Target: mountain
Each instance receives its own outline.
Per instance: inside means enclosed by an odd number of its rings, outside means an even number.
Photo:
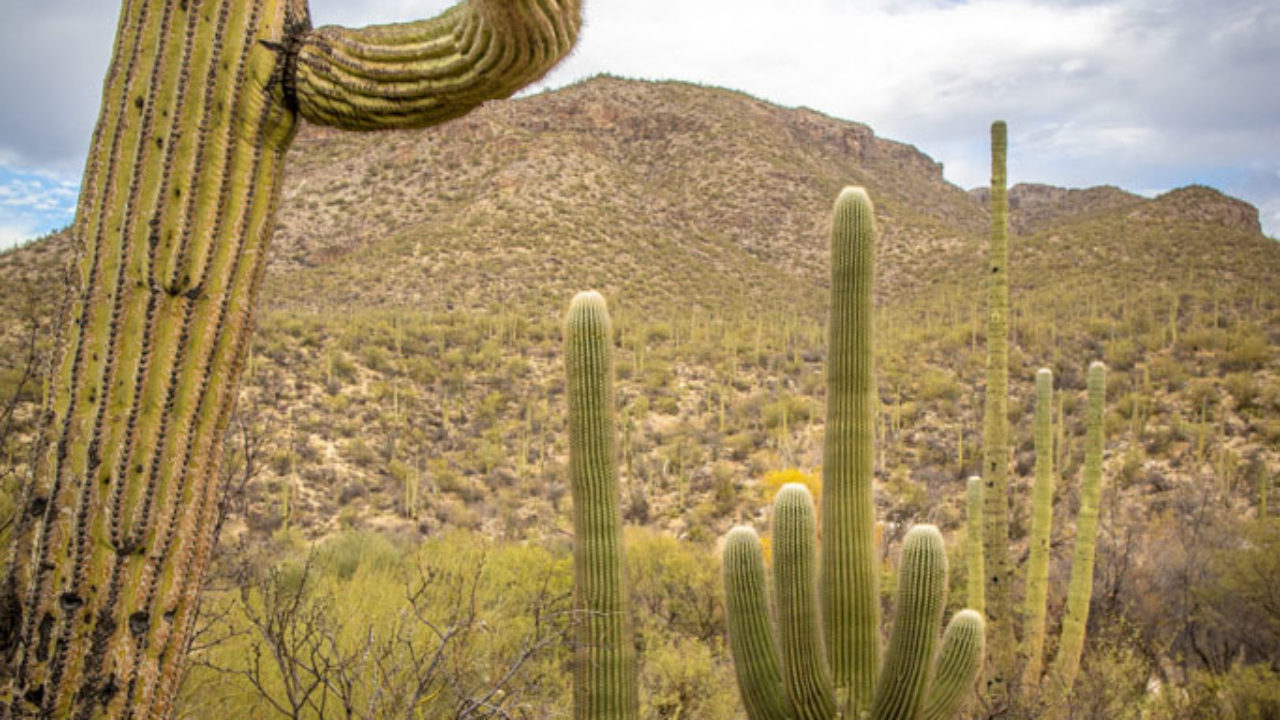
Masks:
[[[787,465],[811,470],[819,464],[828,212],[840,186],[863,184],[875,202],[881,237],[878,253],[881,491],[878,501],[895,517],[958,523],[960,489],[980,446],[987,214],[984,190],[967,191],[944,180],[941,165],[910,145],[876,136],[870,127],[716,88],[600,77],[560,90],[488,106],[433,130],[355,135],[308,127],[293,144],[245,391],[224,464],[239,494],[229,532],[272,530],[285,521],[316,536],[340,527],[372,525],[430,532],[445,524],[475,525],[502,535],[554,532],[563,526],[565,439],[558,325],[574,291],[602,290],[614,310],[628,516],[707,540],[762,507],[760,476]],[[1280,246],[1260,234],[1257,209],[1205,187],[1182,188],[1149,200],[1109,186],[1077,190],[1022,183],[1012,188],[1013,384],[1018,472],[1027,475],[1031,375],[1040,364],[1056,368],[1065,397],[1076,397],[1087,362],[1101,356],[1113,367],[1108,469],[1127,473],[1125,492],[1143,498],[1193,481],[1209,468],[1231,465],[1241,506],[1258,474],[1280,465],[1276,344],[1280,335]],[[59,292],[66,239],[58,235],[0,255],[0,307],[7,358],[18,358],[26,317],[47,328]],[[1066,473],[1079,464],[1076,400],[1067,402]],[[423,488],[416,521],[402,518],[405,487],[417,480]],[[8,444],[16,449],[31,432],[33,404],[26,402]],[[0,378],[0,398],[8,397],[20,376],[13,359]]]

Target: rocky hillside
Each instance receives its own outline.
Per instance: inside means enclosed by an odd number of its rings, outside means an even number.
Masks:
[[[984,191],[967,192],[943,180],[940,165],[914,147],[876,136],[869,127],[719,89],[601,77],[562,90],[492,105],[436,130],[360,135],[307,128],[293,145],[253,357],[224,469],[236,491],[231,531],[270,531],[286,523],[317,536],[343,526],[392,526],[417,533],[456,523],[514,536],[562,529],[564,440],[557,319],[574,291],[602,290],[615,309],[629,518],[708,540],[761,507],[760,477],[787,466],[813,471],[820,457],[826,227],[831,202],[843,184],[865,185],[876,203],[881,235],[879,261],[882,506],[898,516],[955,524],[962,478],[975,467],[980,434],[986,213]],[[1030,381],[1040,364],[1058,369],[1065,400],[1067,472],[1078,463],[1076,401],[1086,363],[1101,356],[1113,366],[1110,469],[1128,473],[1126,491],[1137,499],[1222,470],[1241,504],[1259,478],[1280,466],[1280,389],[1275,348],[1280,341],[1280,247],[1260,234],[1256,209],[1204,187],[1183,188],[1150,200],[1110,187],[1073,190],[1024,183],[1012,189],[1015,425],[1019,430],[1018,470],[1026,474]],[[24,328],[47,327],[59,289],[63,239],[55,237],[0,255],[0,314],[7,334],[0,400],[17,386]],[[31,404],[19,403],[8,445],[13,467],[31,430]],[[406,486],[422,487],[414,508],[404,508]]]

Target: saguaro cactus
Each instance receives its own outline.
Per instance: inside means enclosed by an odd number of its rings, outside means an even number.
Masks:
[[[637,716],[636,666],[625,597],[620,506],[615,441],[611,357],[612,331],[605,301],[598,293],[584,292],[573,298],[565,323],[565,349],[570,442],[570,468],[574,531],[575,609],[583,614],[578,629],[574,666],[574,717],[578,720],[626,720]]]
[[[1025,595],[1023,649],[1023,686],[1029,688],[1035,685],[1041,673],[1046,621],[1049,566],[1049,548],[1052,523],[1053,482],[1052,417],[1053,373],[1048,369],[1044,367],[1037,372],[1034,436],[1036,458],[1034,483],[1032,497],[1032,519],[1030,541],[1030,555]]]
[[[545,73],[572,46],[580,21],[579,0],[471,0],[430,21],[355,30],[310,27],[306,0],[125,0],[73,227],[73,278],[60,349],[0,591],[0,699],[9,717],[164,717],[171,704],[193,624],[196,595],[214,538],[219,492],[216,469],[244,358],[277,202],[283,158],[300,119],[351,129],[423,126],[465,113],[488,98],[505,96]]]
[[[986,580],[986,617],[992,637],[992,670],[988,679],[989,693],[996,697],[1003,696],[1014,662],[1013,608],[1010,582],[1012,569],[1009,551],[1008,506],[1007,392],[1008,384],[1008,249],[1006,167],[1007,127],[1002,120],[991,125],[991,235],[989,249],[987,351],[983,446],[984,510],[984,540]]]
[[[862,189],[849,188],[837,198],[832,241],[832,303],[830,337],[827,462],[834,466],[824,469],[822,606],[813,601],[814,527],[812,498],[802,484],[784,486],[775,503],[774,575],[777,591],[777,644],[770,629],[760,541],[749,527],[734,528],[726,539],[724,567],[729,635],[741,692],[750,720],[855,718],[869,716],[877,720],[915,720],[923,712],[938,720],[955,711],[981,666],[983,619],[972,611],[958,615],[940,653],[934,654],[946,592],[946,558],[939,532],[930,526],[914,527],[904,543],[900,577],[898,614],[882,674],[880,668],[871,494],[871,449],[873,380],[869,331],[875,231],[871,203]],[[818,615],[823,616],[825,634],[818,634]],[[859,689],[868,677],[873,689]],[[847,684],[841,686],[841,662]]]
[[[1101,488],[1103,437],[1103,421],[1106,387],[1106,366],[1100,362],[1093,362],[1088,369],[1088,397],[1086,415],[1085,459],[1081,487],[1081,504],[1077,521],[1077,531],[1061,637],[1049,678],[1051,697],[1050,718],[1065,717],[1065,698],[1070,692],[1078,672],[1082,655],[1091,597]]]
[[[982,543],[983,521],[983,483],[981,477],[973,476],[967,480],[967,538],[966,542],[967,580],[966,586],[968,607],[980,613],[985,612],[985,562]]]
[[[878,570],[875,557],[872,488],[874,457],[875,380],[872,353],[872,291],[874,283],[875,226],[871,202],[862,188],[845,188],[835,202],[831,246],[831,303],[828,332],[827,387],[827,421],[824,442],[824,491],[822,514],[826,550],[822,554],[822,594],[828,655],[837,691],[850,694],[855,710],[867,710],[876,685],[880,651],[879,626]]]

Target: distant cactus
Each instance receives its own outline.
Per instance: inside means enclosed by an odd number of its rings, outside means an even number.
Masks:
[[[623,578],[623,554],[614,421],[611,348],[612,330],[604,298],[595,292],[583,292],[573,299],[565,321],[565,360],[569,413],[570,469],[574,531],[575,609],[581,613],[574,659],[574,717],[578,720],[625,720],[638,717],[636,666]]]
[[[967,480],[967,543],[966,547],[967,573],[967,603],[970,608],[980,613],[985,613],[985,561],[982,542],[983,518],[983,482],[980,477],[972,476]]]
[[[1052,417],[1053,373],[1048,369],[1043,368],[1037,372],[1034,432],[1035,461],[1035,478],[1032,495],[1032,512],[1029,562],[1024,609],[1023,660],[1023,685],[1028,688],[1035,685],[1041,673],[1046,621],[1049,566],[1049,549],[1052,521],[1053,484]]]
[[[1098,516],[1101,493],[1102,455],[1104,442],[1103,427],[1106,387],[1106,366],[1100,362],[1093,362],[1088,369],[1088,400],[1086,414],[1085,458],[1081,488],[1081,502],[1077,523],[1076,537],[1059,649],[1050,672],[1048,687],[1053,694],[1049,718],[1065,717],[1065,698],[1070,692],[1078,672],[1083,649],[1091,599]]]
[[[741,694],[750,720],[825,720],[868,716],[876,720],[915,720],[923,711],[936,720],[953,714],[981,668],[983,619],[971,611],[958,615],[940,653],[934,653],[946,595],[946,557],[938,529],[926,525],[912,529],[904,544],[899,582],[898,614],[882,673],[880,663],[871,479],[874,383],[871,362],[870,314],[874,251],[874,227],[871,203],[862,189],[848,188],[837,198],[832,239],[832,303],[828,368],[827,465],[824,469],[822,606],[815,603],[813,574],[816,532],[812,497],[801,484],[787,484],[775,500],[773,541],[778,637],[776,646],[769,626],[761,543],[750,528],[734,528],[726,539],[724,567],[729,635]],[[823,617],[825,633],[818,632],[818,617]]]
[[[989,252],[987,354],[983,445],[984,513],[984,539],[986,582],[986,617],[991,635],[991,672],[988,678],[988,693],[997,698],[1005,695],[1015,659],[1014,648],[1013,605],[1010,584],[1012,568],[1009,550],[1008,446],[1007,437],[1009,260],[1006,173],[1007,127],[1003,120],[991,124],[991,230]]]
[[[579,0],[472,0],[431,20],[355,30],[311,27],[305,0],[124,1],[73,228],[72,282],[42,423],[0,590],[0,703],[5,717],[164,717],[170,713],[194,624],[197,594],[213,543],[219,504],[217,463],[245,357],[279,194],[284,156],[302,116],[315,123],[358,129],[424,126],[463,114],[487,99],[506,96],[546,73],[572,46],[580,23]]]
[[[1053,474],[1051,441],[1052,373],[1046,369],[1038,371],[1035,427],[1036,479],[1033,490],[1030,556],[1023,609],[1024,627],[1018,659],[1024,664],[1016,677],[1020,682],[1015,692],[1000,696],[987,695],[997,708],[1010,707],[1029,712],[1047,711],[1050,719],[1060,717],[1077,674],[1083,649],[1091,594],[1100,496],[1103,440],[1103,415],[1105,404],[1105,365],[1095,361],[1088,369],[1088,400],[1086,414],[1085,464],[1081,488],[1081,500],[1066,607],[1057,653],[1046,680],[1043,660],[1047,611],[1049,543],[1052,519]]]

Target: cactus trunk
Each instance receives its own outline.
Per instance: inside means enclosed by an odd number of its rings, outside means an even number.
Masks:
[[[616,460],[611,358],[612,330],[604,300],[598,293],[586,292],[574,298],[566,320],[565,347],[570,443],[570,470],[574,531],[575,610],[580,613],[574,664],[574,717],[578,720],[624,720],[637,717],[636,666],[629,622],[626,613],[626,590],[624,585],[620,503]]]
[[[991,212],[991,234],[989,250],[987,355],[983,445],[984,509],[984,535],[986,582],[986,617],[992,638],[992,672],[989,678],[989,690],[993,698],[1002,698],[1006,693],[1005,687],[1011,676],[1015,655],[1012,595],[1010,585],[1012,570],[1009,550],[1008,503],[1007,397],[1008,387],[1008,250],[1006,167],[1007,130],[1004,121],[995,121],[991,127],[992,178],[990,190]]]
[[[433,39],[433,72],[387,60],[440,21],[407,24],[395,37],[373,31],[364,44],[346,40],[342,29],[310,30],[305,0],[125,0],[71,233],[74,250],[58,356],[0,594],[7,631],[0,636],[0,700],[8,717],[164,717],[171,707],[195,617],[197,591],[214,542],[220,495],[216,470],[245,355],[276,208],[284,155],[301,115],[343,127],[368,127],[366,108],[353,101],[347,114],[320,112],[298,90],[316,85],[307,75],[338,64],[372,78],[404,70],[394,81],[325,86],[334,102],[350,93],[393,97],[373,112],[383,126],[421,126],[459,112],[545,73],[551,53],[566,53],[578,22],[577,3],[516,8],[490,0],[453,9],[447,16],[473,30]],[[348,63],[335,57],[338,44],[360,56]],[[450,112],[420,110],[427,97]],[[491,74],[515,76],[498,82],[474,82]]]
[[[827,652],[837,691],[850,697],[854,715],[869,708],[876,684],[880,652],[878,578],[874,540],[874,510],[872,500],[875,380],[872,356],[872,292],[874,281],[875,226],[872,205],[862,188],[846,188],[836,200],[831,237],[831,296],[828,334],[827,387],[827,419],[824,448],[822,522],[824,533],[821,585]]]

